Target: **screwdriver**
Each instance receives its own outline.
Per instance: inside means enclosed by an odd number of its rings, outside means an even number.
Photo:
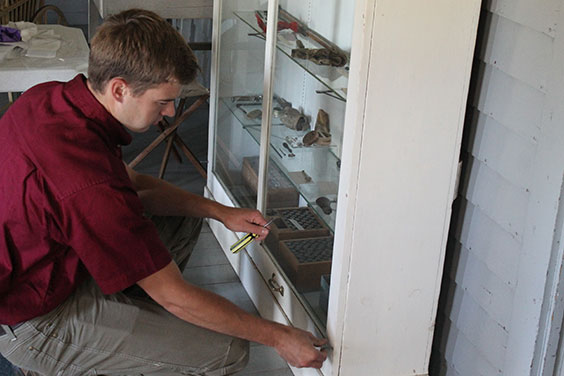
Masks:
[[[238,253],[240,251],[250,244],[254,239],[258,237],[258,235],[253,233],[249,233],[235,243],[230,247],[230,251],[234,254]],[[269,225],[275,220],[273,219],[272,219],[266,223],[263,227],[265,228]]]

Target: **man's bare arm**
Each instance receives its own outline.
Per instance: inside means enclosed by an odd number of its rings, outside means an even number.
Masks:
[[[222,209],[220,204],[200,196],[184,190],[169,183],[164,180],[156,178],[146,174],[139,173],[127,166],[126,167],[128,174],[146,210],[151,213],[157,215],[186,215],[194,217],[208,217],[217,219]]]
[[[224,298],[186,282],[175,264],[172,262],[164,268],[137,283],[143,288],[154,300],[174,315],[188,322],[211,330],[274,347],[277,351],[287,362],[296,367],[309,367],[320,368],[327,355],[324,350],[320,350],[315,347],[324,345],[326,340],[318,339],[308,332],[262,319],[246,312]]]
[[[184,216],[215,219],[220,221],[228,228],[234,231],[258,233],[260,241],[267,236],[268,230],[262,227],[266,222],[258,210],[232,208],[182,189],[161,179],[156,178],[149,175],[138,173],[126,165],[126,169],[134,188],[137,192],[144,206],[145,210],[155,215]]]

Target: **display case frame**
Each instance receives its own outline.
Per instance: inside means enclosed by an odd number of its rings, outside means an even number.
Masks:
[[[345,120],[346,133],[343,142],[336,216],[334,230],[333,270],[331,274],[326,326],[320,326],[280,272],[277,264],[261,244],[253,243],[237,256],[228,252],[229,246],[242,235],[229,232],[218,221],[210,221],[210,226],[262,317],[303,328],[330,339],[329,358],[320,370],[291,368],[295,374],[312,375],[393,374],[427,374],[430,351],[452,200],[455,192],[459,150],[480,2],[476,0],[447,3],[438,0],[416,3],[406,1],[382,2],[359,0],[355,4],[355,17]],[[213,161],[217,119],[219,54],[222,0],[214,2],[214,27],[209,161]],[[208,168],[207,196],[227,205],[237,204],[234,195],[216,175],[212,162]],[[268,158],[263,157],[261,171],[266,171]],[[418,168],[421,160],[426,160],[425,168]]]
[[[333,237],[337,210],[336,206],[340,165],[340,146],[342,142],[350,54],[308,26],[315,21],[315,16],[306,22],[294,16],[276,0],[264,2],[268,7],[241,11],[235,4],[260,3],[260,1],[243,1],[228,3],[229,10],[220,12],[220,32],[227,48],[216,53],[218,68],[214,85],[216,91],[214,147],[212,157],[212,170],[235,205],[254,208],[266,214],[269,208],[288,207],[309,207],[329,230],[325,236]],[[287,259],[267,246],[269,255],[279,272],[278,277],[297,298],[321,335],[325,336],[326,304],[329,282],[321,286],[321,274],[308,285],[313,288],[296,287],[296,282],[310,279],[308,267],[299,267],[293,272],[286,266]],[[248,60],[249,55],[259,56],[261,46],[264,50],[262,91],[252,82],[259,69]],[[352,30],[352,8],[343,14],[351,18],[342,25]],[[283,4],[303,13],[296,1],[288,0]],[[337,2],[327,8],[325,15],[336,14]],[[279,95],[289,90],[294,104]],[[235,76],[247,77],[237,79],[221,72],[222,66]],[[293,78],[304,76],[287,87],[288,74]],[[330,273],[331,261],[324,265],[325,274]],[[339,92],[330,83],[337,83],[344,87]],[[289,30],[280,30],[281,23],[291,26]],[[307,97],[299,103],[294,102],[297,96]]]

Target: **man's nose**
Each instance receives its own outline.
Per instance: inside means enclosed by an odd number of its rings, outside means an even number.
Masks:
[[[175,114],[175,110],[174,101],[170,101],[172,102],[167,103],[162,112],[163,117],[164,116],[173,117]]]

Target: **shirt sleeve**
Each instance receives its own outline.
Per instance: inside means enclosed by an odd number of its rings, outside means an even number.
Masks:
[[[161,240],[153,223],[143,215],[143,208],[140,200],[135,191],[125,183],[116,182],[93,185],[64,199],[63,207],[65,232],[68,237],[69,246],[75,251],[104,294],[111,294],[122,290],[142,279],[158,271],[170,263],[171,259],[170,254]]]

